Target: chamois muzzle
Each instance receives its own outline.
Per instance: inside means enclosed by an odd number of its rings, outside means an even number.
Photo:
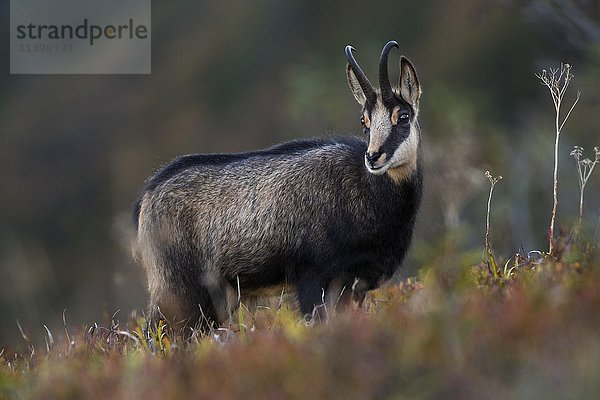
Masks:
[[[380,58],[379,69],[379,84],[381,92],[383,103],[387,105],[393,101],[394,96],[391,84],[389,80],[388,69],[388,59],[389,53],[393,47],[399,48],[398,43],[392,40],[387,43],[384,47],[381,54]]]
[[[355,75],[368,103],[369,102],[375,102],[376,96],[375,90],[373,88],[366,75],[358,64],[354,57],[352,53],[355,49],[351,45],[347,45],[345,49],[345,53],[347,57],[350,66]]]
[[[365,154],[365,156],[367,163],[371,165],[369,166],[372,168],[377,168],[376,163],[379,159],[383,153],[380,151],[372,153],[369,153],[368,150]]]

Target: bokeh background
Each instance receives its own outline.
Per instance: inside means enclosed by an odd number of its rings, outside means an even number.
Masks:
[[[385,42],[394,38],[416,67],[424,90],[420,116],[426,165],[426,193],[414,244],[403,273],[412,275],[432,265],[450,267],[477,262],[482,258],[488,185],[484,171],[505,177],[494,189],[491,241],[498,258],[520,250],[547,250],[547,232],[552,205],[553,111],[550,95],[533,74],[543,68],[558,67],[561,61],[572,63],[575,76],[566,97],[567,107],[580,89],[582,98],[565,126],[561,140],[558,223],[568,232],[577,216],[578,188],[575,161],[568,155],[573,145],[583,146],[589,156],[600,140],[600,4],[597,0],[323,1],[154,1],[152,7],[152,75],[122,75],[44,76],[8,75],[8,1],[1,0],[0,25],[5,39],[0,58],[0,345],[18,341],[17,318],[30,335],[42,337],[44,325],[59,327],[65,308],[69,325],[90,324],[119,309],[123,315],[145,307],[145,278],[141,267],[132,260],[129,241],[131,236],[130,207],[145,179],[163,164],[181,153],[247,151],[295,138],[343,133],[360,134],[359,108],[346,87],[344,46],[351,43],[358,51],[357,60],[375,82],[378,56]],[[590,179],[586,194],[585,229],[592,236],[600,216],[600,168]],[[398,76],[398,53],[393,51],[390,76]]]

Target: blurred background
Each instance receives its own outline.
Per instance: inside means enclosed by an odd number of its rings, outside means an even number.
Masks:
[[[333,1],[270,0],[250,2],[152,2],[152,75],[37,76],[9,75],[8,47],[2,45],[0,71],[0,347],[18,342],[17,318],[29,334],[42,338],[44,325],[61,327],[63,309],[70,325],[91,324],[120,309],[122,317],[146,306],[145,277],[141,266],[132,261],[130,206],[144,182],[157,168],[179,154],[199,152],[235,152],[261,148],[289,139],[341,133],[360,134],[359,108],[346,86],[344,46],[351,43],[357,50],[356,58],[372,81],[376,81],[378,56],[384,43],[393,38],[415,65],[424,90],[420,115],[426,164],[426,193],[413,248],[402,273],[412,275],[432,265],[454,266],[481,261],[483,253],[486,205],[489,187],[484,171],[505,177],[495,188],[491,216],[491,243],[497,257],[507,257],[520,250],[547,250],[547,233],[552,207],[554,116],[550,95],[533,74],[568,61],[575,76],[565,98],[567,110],[579,89],[582,96],[561,136],[558,223],[568,233],[577,217],[579,192],[575,161],[568,155],[575,144],[584,147],[589,158],[600,141],[600,1],[590,0]],[[600,167],[587,184],[584,217],[584,229],[592,238],[600,216]],[[1,0],[0,26],[7,39],[9,2]],[[398,52],[391,53],[390,76],[398,76]]]

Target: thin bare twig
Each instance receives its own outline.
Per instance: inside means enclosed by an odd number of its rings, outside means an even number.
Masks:
[[[585,187],[590,176],[594,168],[600,161],[600,147],[594,147],[594,162],[588,158],[582,159],[584,148],[579,146],[574,146],[574,147],[570,154],[575,158],[578,172],[578,178],[580,191],[579,214],[579,218],[576,230],[578,234],[581,228],[583,214],[584,194]]]
[[[575,100],[565,117],[562,123],[559,128],[561,131],[565,123],[569,117],[572,111],[578,102],[580,98],[581,93],[579,90],[578,92]]]
[[[554,69],[550,68],[549,72],[544,69],[541,73],[537,73],[536,77],[549,89],[555,109],[555,135],[554,158],[553,189],[553,206],[549,232],[549,254],[554,254],[554,234],[558,200],[558,170],[559,144],[560,134],[566,122],[570,116],[580,97],[580,91],[561,123],[561,109],[563,98],[571,80],[575,76],[571,74],[571,65],[567,63],[561,63],[560,68]]]
[[[489,179],[490,183],[490,188],[488,200],[487,205],[486,222],[485,245],[486,257],[486,261],[489,262],[491,258],[491,248],[489,240],[490,222],[491,201],[492,199],[493,190],[497,182],[502,179],[501,175],[494,177],[491,175],[489,171],[485,171],[485,176]]]

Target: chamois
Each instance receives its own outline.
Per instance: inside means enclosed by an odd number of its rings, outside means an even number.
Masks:
[[[306,316],[322,309],[326,295],[336,295],[340,303],[346,305],[353,299],[362,302],[367,291],[377,287],[390,278],[401,265],[410,244],[422,193],[422,181],[419,126],[417,121],[421,89],[414,67],[404,55],[400,59],[400,75],[398,85],[393,89],[388,77],[388,54],[397,43],[391,40],[382,50],[379,65],[379,89],[374,89],[355,59],[352,46],[345,47],[347,80],[353,96],[362,108],[360,121],[368,140],[351,136],[290,141],[264,150],[233,154],[197,154],[180,156],[163,167],[147,181],[134,205],[133,218],[137,231],[136,252],[146,270],[148,281],[150,321],[162,318],[207,326],[222,323],[239,305],[239,301],[282,291],[285,286],[295,291],[301,312]]]

